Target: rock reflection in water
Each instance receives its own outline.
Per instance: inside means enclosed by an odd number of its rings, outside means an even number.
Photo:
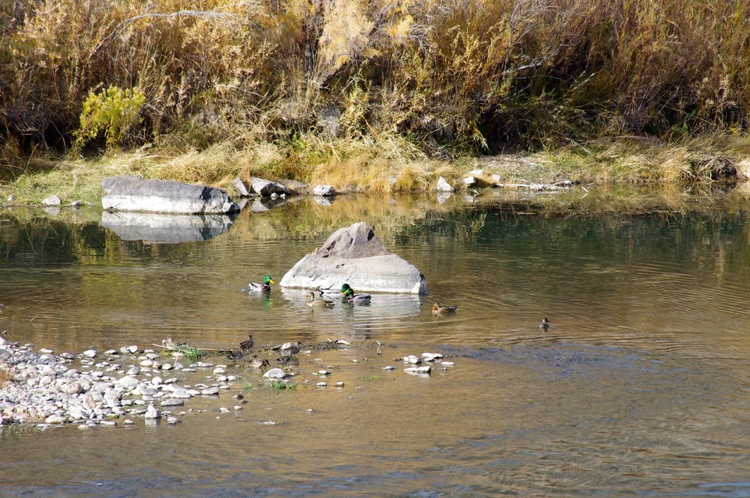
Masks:
[[[102,225],[114,231],[122,240],[135,241],[145,241],[150,243],[165,244],[204,241],[211,239],[227,231],[234,221],[234,216],[228,215],[186,215],[126,212],[114,212],[103,211],[102,216]]]

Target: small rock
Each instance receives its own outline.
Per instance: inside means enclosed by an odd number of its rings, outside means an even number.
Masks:
[[[54,424],[56,425],[65,423],[65,418],[60,415],[57,414],[53,414],[46,418],[45,421],[46,424]]]
[[[137,345],[132,345],[128,347],[127,350],[129,353],[133,354],[137,353],[139,349]]]
[[[55,195],[51,195],[46,198],[41,203],[45,206],[60,206],[61,204],[61,200],[59,196]]]
[[[123,422],[123,425],[126,426],[130,426],[135,425],[135,422],[133,420],[129,419],[125,419]]]
[[[165,399],[161,401],[160,405],[163,407],[169,407],[184,406],[184,399],[170,398],[169,399]]]
[[[159,410],[153,405],[149,405],[144,414],[144,418],[149,419],[157,419],[162,417],[160,410]]]
[[[335,383],[335,387],[339,388],[343,388],[345,386],[344,382],[340,382],[342,381]]]
[[[204,395],[218,395],[221,389],[217,386],[213,386],[205,389],[201,390],[201,394]]]
[[[83,352],[83,355],[89,358],[95,358],[97,355],[97,351],[93,349],[91,349]]]
[[[167,419],[167,423],[170,425],[175,425],[181,422],[177,417],[173,416],[169,416]]]
[[[430,353],[426,352],[421,355],[424,360],[425,361],[430,362],[434,362],[435,360],[443,358],[443,355],[438,353]]]
[[[335,188],[329,185],[322,184],[314,187],[313,192],[314,195],[324,197],[335,196],[336,194]]]
[[[136,387],[139,383],[138,379],[132,376],[127,376],[122,378],[118,381],[121,386],[127,389],[131,389]]]
[[[390,365],[383,367],[382,369],[386,371],[391,371],[395,369],[395,367]]]
[[[282,369],[278,368],[273,368],[269,370],[264,374],[264,378],[273,379],[282,379],[286,377],[287,377],[287,373]]]
[[[438,180],[437,187],[436,185],[436,190],[440,192],[453,192],[454,188],[448,184],[446,180],[441,176]]]
[[[320,387],[327,387],[327,382],[319,382],[315,384],[317,385],[315,386]]]
[[[245,182],[239,178],[235,178],[232,184],[238,192],[241,197],[250,197],[251,195],[250,190]]]

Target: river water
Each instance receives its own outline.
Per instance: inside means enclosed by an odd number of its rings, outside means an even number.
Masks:
[[[177,243],[148,243],[114,229],[94,207],[56,216],[26,211],[0,213],[0,328],[9,339],[60,352],[115,349],[135,343],[145,349],[167,337],[202,348],[229,349],[252,333],[258,346],[297,340],[309,345],[342,338],[353,345],[299,355],[294,390],[265,390],[260,373],[241,371],[246,378],[216,398],[193,399],[178,425],[159,424],[80,430],[76,427],[5,433],[0,440],[0,496],[195,496],[220,497],[249,496],[750,496],[750,203],[742,196],[725,206],[721,195],[681,194],[669,200],[641,193],[638,211],[579,206],[586,193],[578,190],[562,196],[473,200],[456,195],[441,205],[433,197],[381,198],[340,198],[327,207],[305,198],[262,212],[247,209],[207,240]],[[304,293],[275,287],[267,298],[242,291],[249,283],[270,275],[276,282],[305,254],[320,246],[333,230],[364,219],[389,248],[422,269],[431,290],[427,297],[374,294],[371,305],[313,311],[304,304]],[[399,357],[426,352],[442,353],[454,366],[436,366],[430,375],[408,375]],[[435,301],[459,307],[457,315],[435,319],[429,309]],[[330,369],[329,388],[316,387],[318,369]],[[220,413],[219,408],[236,406],[235,393],[245,394],[243,410]],[[224,357],[204,360],[242,370]],[[553,324],[547,331],[538,327],[543,316]]]

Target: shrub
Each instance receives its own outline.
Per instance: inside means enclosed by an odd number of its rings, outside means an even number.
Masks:
[[[137,89],[124,90],[114,86],[110,87],[99,94],[90,93],[88,97],[83,104],[83,110],[80,117],[80,126],[76,134],[76,147],[80,148],[85,143],[103,133],[106,139],[107,149],[116,148],[121,144],[128,131],[143,121],[138,115],[146,99],[145,95]]]

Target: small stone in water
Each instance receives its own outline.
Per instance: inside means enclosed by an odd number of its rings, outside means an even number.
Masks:
[[[39,353],[44,354],[52,354],[53,352],[52,350],[45,348],[43,348],[39,350]]]
[[[134,424],[136,423],[132,420],[130,419],[126,419],[123,421],[123,425],[128,426],[136,425]]]
[[[202,390],[201,393],[203,395],[215,395],[219,394],[220,390],[220,388],[216,386],[212,386]]]
[[[128,347],[127,350],[129,353],[133,354],[137,353],[139,349],[137,345],[132,345]]]
[[[91,349],[83,352],[83,355],[89,358],[95,358],[97,355],[97,351],[93,349]]]
[[[343,383],[345,382],[337,382],[335,385],[335,387],[339,388],[343,388],[345,384]]]
[[[386,371],[391,371],[395,369],[395,367],[390,365],[383,367],[382,369]]]
[[[153,406],[155,405],[149,405],[144,414],[145,419],[154,419],[161,418],[161,413],[158,409]]]
[[[318,387],[327,387],[327,382],[319,382],[315,385]]]
[[[167,421],[169,425],[175,425],[178,423],[180,423],[180,421],[177,417],[171,416],[167,418]]]

